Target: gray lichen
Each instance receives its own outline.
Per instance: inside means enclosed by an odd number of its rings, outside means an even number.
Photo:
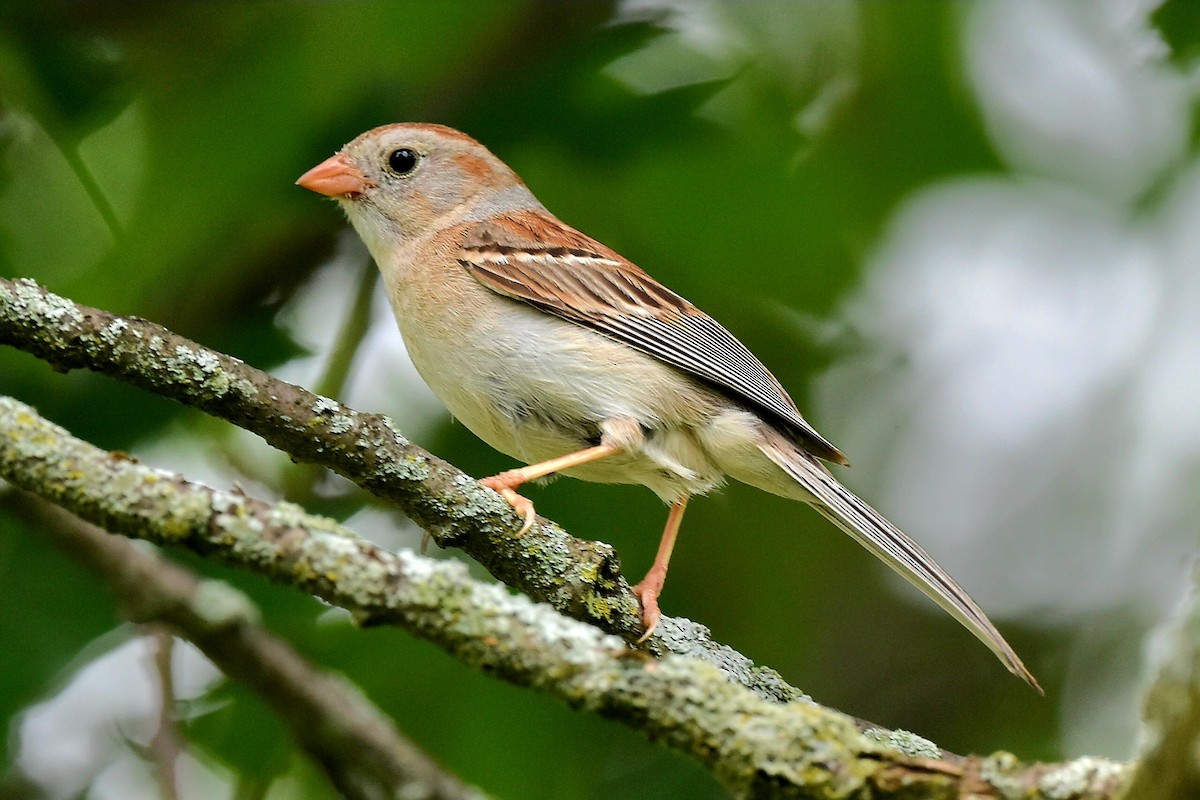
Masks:
[[[777,703],[729,680],[728,673],[711,663],[676,654],[657,658],[629,649],[623,640],[501,587],[473,580],[462,564],[382,551],[328,519],[313,516],[289,503],[267,504],[239,494],[218,491],[101,451],[75,438],[15,400],[0,397],[0,477],[51,499],[91,521],[131,535],[182,544],[304,589],[353,612],[370,612],[370,620],[394,623],[438,645],[467,664],[520,685],[534,687],[575,707],[610,716],[702,762],[736,797],[877,798],[919,798],[925,785],[939,797],[952,797],[954,767],[943,772],[905,763],[905,757],[935,758],[934,747],[914,736],[897,733],[878,741],[862,736],[851,718],[804,700]],[[1028,768],[1008,753],[999,753],[980,761],[976,772],[1001,798],[1100,798],[1089,791],[1119,768],[1098,762],[1067,765],[1044,771],[1035,789]],[[216,592],[204,616],[217,624],[236,624],[242,611],[237,598]]]
[[[1100,792],[1122,785],[1131,772],[1129,765],[1105,759],[1090,757],[1082,757],[1044,773],[1038,780],[1038,788],[1047,800],[1071,800],[1092,796],[1098,796]]]
[[[765,773],[777,780],[802,780],[848,790],[863,779],[859,768],[846,768],[846,754],[813,736],[835,730],[840,741],[856,742],[869,751],[848,719],[809,704],[773,704],[730,682],[715,667],[678,655],[659,660],[629,655],[624,641],[497,585],[472,580],[462,564],[382,551],[333,522],[286,503],[269,505],[238,494],[217,491],[100,451],[40,418],[29,407],[7,398],[0,400],[0,430],[4,434],[0,474],[31,491],[43,493],[84,516],[129,533],[184,544],[302,586],[330,602],[354,610],[371,609],[442,646],[467,663],[548,692],[573,705],[601,711],[635,725],[710,764],[731,787],[746,785]],[[238,603],[216,596],[211,610],[214,619],[236,617]]]
[[[11,283],[15,289],[10,295],[11,301],[5,304],[11,306],[14,316],[30,321],[45,320],[60,331],[68,331],[83,322],[83,315],[75,304],[68,299],[46,292],[32,279],[19,279]]]
[[[997,789],[1001,797],[1008,798],[1016,798],[1025,796],[1025,777],[1023,771],[1023,766],[1018,758],[1011,753],[1000,751],[982,759],[979,769],[979,776],[986,782]]]
[[[942,755],[939,747],[929,740],[914,733],[901,729],[891,730],[872,728],[863,732],[866,737],[879,742],[906,755],[930,758],[938,758]]]
[[[951,786],[953,771],[934,774],[889,760],[897,746],[929,758],[925,743],[893,733],[885,744],[860,736],[850,719],[814,704],[773,672],[712,641],[704,627],[668,619],[652,644],[664,658],[630,650],[618,639],[502,588],[472,581],[460,566],[383,552],[336,525],[287,504],[272,506],[235,494],[218,492],[91,448],[12,400],[0,400],[0,476],[44,496],[107,528],[211,553],[315,594],[367,621],[398,624],[438,644],[464,661],[522,685],[536,686],[566,702],[612,716],[708,764],[736,796],[918,797],[920,785]],[[610,547],[573,538],[554,523],[541,522],[522,538],[513,535],[520,523],[500,497],[412,444],[385,418],[353,411],[181,338],[153,323],[78,306],[28,281],[0,280],[0,342],[15,344],[61,368],[89,367],[229,419],[297,457],[329,467],[406,510],[443,543],[462,546],[501,579],[560,608],[624,633],[637,630],[637,603],[616,569]],[[1113,778],[1107,768],[1074,764],[1042,771],[1036,788],[1028,768],[1011,755],[1002,753],[978,761],[976,772],[1002,797],[1066,799],[1081,786]],[[874,781],[881,766],[892,770],[887,780]],[[214,619],[224,619],[220,601],[214,603]]]

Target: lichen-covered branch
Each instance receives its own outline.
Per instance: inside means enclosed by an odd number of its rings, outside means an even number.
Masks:
[[[463,547],[503,581],[533,596],[622,632],[635,631],[637,602],[620,575],[619,565],[610,547],[575,539],[545,520],[520,539],[509,535],[521,525],[509,506],[462,472],[411,443],[383,416],[357,412],[339,403],[277,379],[234,358],[203,347],[145,320],[121,317],[56,296],[32,282],[0,280],[0,342],[21,348],[60,368],[87,367],[206,411],[262,436],[269,443],[302,460],[320,464],[341,473],[378,496],[396,504],[431,534],[438,545]]]
[[[257,610],[249,599],[227,584],[198,578],[190,571],[50,506],[39,504],[40,531],[58,543],[66,554],[104,581],[113,591],[124,616],[132,622],[161,625],[194,643],[228,676],[255,692],[287,727],[297,742],[321,767],[342,796],[356,800],[380,800],[384,798],[419,797],[431,800],[485,800],[484,794],[450,774],[395,729],[394,724],[353,687],[338,676],[320,670],[288,644],[257,623]],[[164,718],[170,719],[171,693],[164,697]]]
[[[271,376],[232,357],[204,347],[146,320],[121,316],[72,302],[29,281],[0,279],[0,342],[27,351],[61,369],[82,367],[95,370],[218,416],[250,431],[299,460],[325,466],[397,506],[432,535],[437,544],[462,548],[503,582],[574,617],[631,640],[640,635],[639,604],[621,573],[615,552],[606,544],[578,539],[543,518],[521,537],[514,536],[521,523],[506,503],[458,469],[409,442],[384,416],[359,412]],[[773,670],[757,666],[737,652],[712,640],[703,626],[666,617],[647,646],[648,651],[683,653],[715,663],[733,680],[775,700],[786,701],[803,696]]]
[[[374,621],[393,623],[438,645],[467,664],[520,685],[534,687],[573,706],[609,716],[701,761],[739,798],[884,798],[1102,800],[1114,798],[1128,766],[1092,760],[1030,767],[1003,753],[983,759],[908,755],[860,732],[851,718],[807,701],[773,702],[731,681],[714,665],[676,654],[658,659],[628,648],[624,641],[502,588],[472,580],[463,566],[380,549],[328,520],[286,503],[274,505],[195,484],[84,443],[15,400],[0,397],[0,477],[110,530],[210,554],[305,590]]]

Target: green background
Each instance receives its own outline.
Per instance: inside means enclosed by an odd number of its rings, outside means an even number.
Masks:
[[[1011,174],[963,73],[970,3],[742,3],[734,16],[742,39],[731,55],[688,46],[663,16],[629,14],[608,3],[8,3],[0,15],[0,275],[31,278],[76,301],[151,320],[273,372],[312,348],[280,322],[333,253],[345,221],[334,206],[292,185],[296,177],[366,128],[397,120],[439,121],[471,133],[512,166],[555,214],[618,250],[725,323],[772,369],[820,429],[811,391],[815,377],[863,347],[841,315],[902,201],[923,188],[953,176]],[[958,753],[1008,749],[1029,760],[1074,756],[1061,735],[1067,704],[1104,704],[1103,681],[1065,692],[1074,633],[1101,620],[1134,620],[1111,635],[1136,644],[1147,625],[1116,590],[1088,614],[1047,613],[998,621],[1048,692],[1043,700],[1009,677],[984,648],[930,604],[906,601],[880,567],[811,511],[745,487],[732,486],[690,509],[663,598],[664,613],[689,617],[825,704],[884,725],[911,729]],[[721,789],[699,767],[621,727],[467,670],[436,649],[395,630],[355,630],[308,597],[180,554],[171,555],[248,591],[264,608],[266,622],[318,662],[351,678],[411,736],[453,770],[499,796],[525,798],[718,797]],[[252,494],[297,498],[313,510],[345,518],[368,501],[339,483],[313,493],[308,472],[261,454],[221,422],[86,372],[59,375],[29,356],[0,349],[0,388],[91,442],[228,486],[241,469]],[[22,710],[61,689],[119,623],[112,599],[14,512],[0,504],[0,717],[9,719],[8,759],[16,758]],[[332,791],[244,694],[224,686],[196,705],[186,729],[192,753],[232,782],[266,777],[293,796],[327,797]],[[530,492],[540,511],[578,535],[612,542],[634,580],[652,559],[666,511],[650,491],[561,481]],[[426,447],[477,476],[513,466],[445,417],[412,427],[403,404],[377,406]],[[1195,12],[1171,2],[1149,21],[1171,47],[1170,63],[1184,71],[1197,42]],[[224,462],[213,475],[185,450]],[[339,294],[327,313],[340,316],[351,300]],[[1126,756],[1129,742],[1116,741],[1108,755]],[[1151,203],[1161,180],[1137,201]],[[855,472],[878,469],[869,457]]]

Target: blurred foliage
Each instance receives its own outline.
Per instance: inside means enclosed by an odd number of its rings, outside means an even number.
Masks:
[[[631,3],[621,25],[613,3],[464,2],[314,3],[78,3],[10,0],[0,15],[0,273],[33,278],[78,301],[147,318],[269,370],[305,351],[277,323],[277,315],[330,256],[343,221],[333,207],[292,186],[298,175],[364,129],[393,120],[430,120],[464,129],[509,162],[556,214],[619,250],[723,321],[772,368],[804,408],[807,380],[854,343],[824,321],[851,287],[896,204],[915,189],[944,176],[1003,169],[962,86],[958,4],[936,2],[752,4],[746,15],[719,4]],[[1001,671],[988,652],[934,608],[899,602],[874,563],[809,510],[733,485],[691,510],[664,597],[665,613],[686,615],[828,704],[883,724],[914,730],[955,751],[1015,750],[1022,758],[1059,758],[1055,703],[1035,697]],[[182,555],[194,568],[237,584],[262,605],[268,624],[326,667],[344,673],[444,764],[499,796],[535,798],[718,797],[720,790],[698,767],[610,723],[467,671],[433,648],[394,630],[356,630],[306,596]],[[116,624],[112,600],[0,504],[0,578],[5,588],[0,624],[0,713],[7,719],[56,688],[76,653]],[[193,412],[93,374],[56,374],[30,357],[6,349],[0,352],[0,388],[100,446],[136,453],[158,441],[181,442],[229,462],[230,433]],[[633,578],[651,561],[665,511],[651,492],[562,481],[534,491],[539,510],[579,535],[613,542]],[[283,732],[238,690],[224,690],[220,707],[185,728],[196,751],[234,773],[288,771],[297,795],[330,796],[313,769],[290,767]],[[422,444],[477,475],[511,466],[459,426],[444,422]],[[1053,698],[1064,654],[1047,631],[1004,625]],[[737,21],[737,46],[710,47],[670,26],[699,9]],[[1156,17],[1178,54],[1196,53],[1196,14],[1189,3],[1173,1]],[[623,79],[650,69],[680,68],[635,92]],[[313,507],[345,516],[366,501],[354,494],[353,502]]]

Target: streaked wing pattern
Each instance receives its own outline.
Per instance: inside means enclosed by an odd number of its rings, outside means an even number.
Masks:
[[[806,422],[778,381],[745,346],[715,320],[614,252],[552,218],[531,211],[510,223],[480,223],[470,231],[465,244],[463,266],[488,288],[604,334],[719,387],[770,415],[817,457],[837,463],[846,463],[845,457]]]

